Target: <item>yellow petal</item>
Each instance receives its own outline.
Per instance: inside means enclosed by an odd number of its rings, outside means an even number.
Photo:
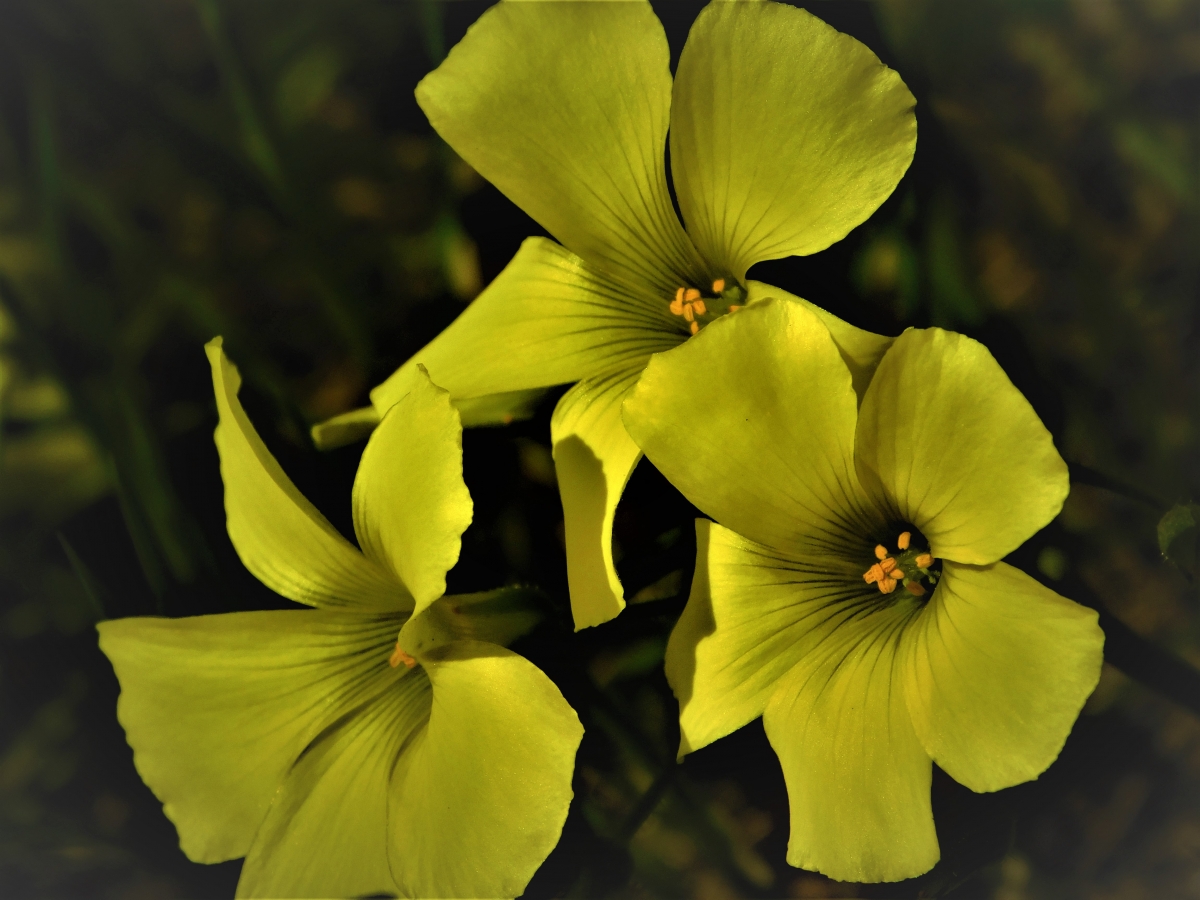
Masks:
[[[622,587],[615,571],[612,553],[612,527],[617,504],[641,453],[625,430],[621,420],[621,402],[640,374],[638,369],[582,381],[561,398],[552,419],[551,428],[555,466],[563,505],[569,587],[576,630],[613,619],[625,606]]]
[[[404,587],[339,534],[323,515],[298,491],[260,439],[236,396],[242,380],[235,366],[225,357],[220,337],[206,345],[220,420],[214,435],[221,459],[228,533],[244,565],[270,589],[297,602],[326,607],[347,606],[399,609],[411,608],[412,602]]]
[[[679,62],[671,115],[671,162],[682,213],[690,235],[705,258],[741,280],[752,263],[768,259],[814,253],[839,240],[868,217],[890,195],[912,159],[916,140],[915,101],[897,74],[883,65],[868,48],[804,11],[777,2],[711,4],[696,18]]]
[[[387,411],[364,450],[354,484],[353,507],[356,534],[365,555],[387,569],[411,592],[418,612],[445,592],[445,574],[459,559],[461,536],[472,520],[473,503],[462,476],[462,428],[448,393],[432,383],[424,370],[420,368],[409,392]]]
[[[701,263],[673,209],[665,176],[665,152],[671,101],[669,50],[663,29],[647,2],[613,3],[499,3],[484,13],[441,65],[418,85],[416,97],[436,131],[474,168],[576,254],[611,276],[650,288],[667,302],[680,284],[701,284]]]
[[[640,366],[650,354],[675,345],[683,339],[669,311],[669,298],[625,288],[606,278],[575,255],[545,238],[528,238],[505,269],[452,324],[371,393],[373,405],[382,413],[409,389],[417,364],[426,366],[433,381],[450,392],[456,402],[567,383],[636,364]]]
[[[863,400],[856,439],[856,457],[863,482],[882,505],[892,508],[898,517],[918,527],[928,540],[933,556],[971,564],[985,565],[1001,559],[1057,516],[1069,490],[1067,467],[1035,412],[983,345],[962,335],[935,329],[910,329],[897,339],[880,363]]]
[[[932,766],[915,733],[907,710],[897,652],[903,631],[918,601],[909,599],[844,622],[791,670],[767,705],[764,720],[768,738],[778,754],[788,788],[791,823],[787,860],[793,866],[814,870],[838,880],[868,882],[897,881],[928,872],[940,855],[933,819],[930,794]]]
[[[922,613],[905,634],[903,654],[907,703],[918,735],[932,759],[956,780],[976,791],[994,791],[1036,778],[1056,759],[1083,705],[1099,679],[1104,638],[1096,612],[1061,597],[1017,569],[1002,563],[980,568],[946,562],[942,579]]]

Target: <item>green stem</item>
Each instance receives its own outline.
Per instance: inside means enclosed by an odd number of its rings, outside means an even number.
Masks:
[[[677,764],[673,762],[663,768],[623,821],[618,836],[622,842],[629,842],[642,825],[659,804],[667,790],[671,785],[677,771]]]
[[[1064,594],[1097,611],[1099,618],[1099,624],[1105,635],[1104,656],[1109,663],[1131,678],[1195,714],[1200,716],[1200,670],[1141,636],[1107,610],[1098,596],[1077,576],[1068,575],[1063,585]]]
[[[1099,488],[1124,496],[1151,507],[1160,512],[1165,512],[1168,506],[1159,499],[1140,489],[1083,464],[1068,462],[1069,476],[1072,483],[1081,484]]]

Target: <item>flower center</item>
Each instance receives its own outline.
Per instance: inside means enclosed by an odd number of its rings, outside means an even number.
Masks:
[[[417,663],[416,659],[406,653],[397,642],[394,650],[387,663],[394,669],[403,663],[407,669],[411,669],[415,667]]]
[[[893,553],[881,544],[876,546],[874,551],[877,561],[863,575],[864,582],[876,584],[881,593],[891,593],[903,582],[907,591],[916,596],[922,596],[935,585],[940,577],[940,571],[935,566],[936,560],[927,549],[911,547],[912,534],[907,530],[897,536],[897,552]]]
[[[741,308],[746,294],[745,289],[731,279],[719,278],[712,282],[710,294],[692,286],[680,286],[669,306],[671,313],[682,318],[687,322],[691,334],[697,334],[705,319],[711,320],[726,313],[733,312]]]

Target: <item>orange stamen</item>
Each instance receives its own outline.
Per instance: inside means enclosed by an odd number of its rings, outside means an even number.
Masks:
[[[741,309],[743,307],[740,305],[730,305],[727,310],[731,313]]]
[[[877,559],[883,560],[888,554],[887,549],[882,545],[877,545],[874,550],[874,553]]]
[[[670,310],[672,314],[679,316],[684,315],[684,305],[682,300],[677,297],[677,298],[670,303]]]
[[[698,333],[700,327],[699,324],[693,321],[690,326],[690,331],[693,336]]]
[[[702,315],[706,314],[706,305],[703,299],[698,299],[692,305],[694,310],[697,315]]]
[[[725,286],[725,279],[718,279],[713,282],[712,286],[712,290],[714,294],[720,294],[724,290]]]
[[[869,584],[878,582],[885,577],[884,573],[879,564],[874,565],[864,573],[863,577],[865,582]]]
[[[388,661],[391,668],[396,668],[402,663],[409,669],[413,669],[418,662],[403,650],[397,641],[396,647]]]
[[[911,541],[911,533],[906,531],[900,534],[897,539],[898,548],[903,551],[908,549]]]
[[[879,587],[881,592],[887,594],[892,593],[895,589],[898,583],[896,580],[889,577],[884,579],[879,582]]]
[[[684,294],[683,298],[685,302],[694,302],[700,299],[701,293],[698,289],[692,288],[688,288]]]
[[[694,322],[694,305],[689,303],[684,305],[683,310],[683,317],[689,322]]]
[[[897,564],[894,558],[889,557],[882,560],[879,565],[884,572],[890,572],[895,569]]]
[[[916,557],[914,561],[918,567],[924,569],[930,567],[935,559],[931,554],[925,553],[927,554],[922,554]]]
[[[923,596],[926,592],[925,588],[918,582],[910,582],[906,584],[906,590],[915,596]]]
[[[681,304],[684,300],[685,292],[685,287],[679,287],[676,292],[675,297],[675,301]]]

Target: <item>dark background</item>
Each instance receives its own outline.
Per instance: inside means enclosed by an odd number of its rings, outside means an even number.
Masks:
[[[451,321],[537,227],[435,138],[411,96],[414,86],[487,6],[370,0],[0,0],[0,774],[0,896],[200,899],[232,896],[240,863],[194,866],[178,852],[175,831],[137,775],[113,711],[118,688],[91,627],[101,617],[196,614],[286,606],[243,570],[225,536],[205,341],[218,333],[247,378],[242,397],[262,436],[299,487],[349,536],[349,490],[361,445],[319,454],[306,437],[310,424],[365,403],[367,390]],[[1147,491],[1153,503],[1078,484],[1061,516],[1011,560],[1071,597],[1099,605],[1157,647],[1200,665],[1196,587],[1159,553],[1154,526],[1169,504],[1196,497],[1200,240],[1200,4],[1193,0],[896,0],[871,4],[833,0],[803,5],[865,43],[902,75],[918,98],[919,142],[915,162],[890,201],[845,240],[815,257],[760,264],[751,272],[879,333],[933,324],[962,330],[988,345],[1052,430],[1063,456]],[[787,801],[778,765],[758,722],[673,766],[676,708],[660,672],[664,643],[690,579],[693,510],[643,461],[617,513],[618,567],[634,604],[615,622],[573,636],[568,626],[559,506],[547,442],[553,390],[530,421],[465,435],[466,477],[477,507],[451,591],[533,582],[550,597],[547,621],[517,647],[556,679],[587,725],[565,838],[528,890],[535,897],[862,897],[1117,898],[1200,897],[1200,726],[1195,715],[1109,666],[1058,762],[1034,784],[978,796],[935,771],[934,802],[944,860],[929,876],[896,886],[842,885],[786,867]],[[700,4],[657,3],[676,58]]]

